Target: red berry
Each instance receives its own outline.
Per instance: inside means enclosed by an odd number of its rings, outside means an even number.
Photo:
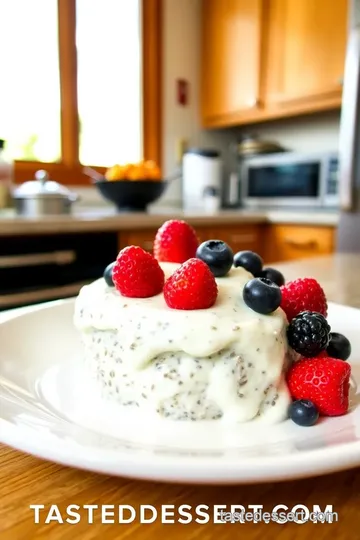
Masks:
[[[281,287],[282,296],[281,307],[287,316],[289,322],[300,313],[304,311],[310,311],[320,313],[326,318],[327,316],[327,301],[324,291],[318,282],[312,278],[300,278],[286,284]]]
[[[156,259],[149,253],[137,246],[130,246],[121,250],[114,265],[112,275],[113,281],[116,288],[123,296],[137,298],[145,298],[154,296],[162,292],[164,281],[164,273]]]
[[[318,357],[310,359],[302,359],[294,363],[287,374],[287,382],[291,396],[295,399],[306,399],[312,401],[317,408],[320,414],[324,416],[337,416],[345,414],[348,410],[349,404],[349,393],[351,369],[349,364],[340,360],[328,357]]]
[[[162,225],[157,232],[154,243],[154,256],[158,261],[163,262],[183,263],[189,259],[195,257],[199,242],[194,229],[189,224],[184,221],[178,220],[169,220]]]
[[[166,281],[164,287],[164,295],[166,303],[170,308],[184,310],[208,309],[215,303],[218,292],[217,285],[214,276],[207,265],[199,259],[191,258],[179,267]]]

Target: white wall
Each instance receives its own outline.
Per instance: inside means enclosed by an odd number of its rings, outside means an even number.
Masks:
[[[200,129],[199,98],[200,48],[200,0],[164,0],[163,63],[163,165],[166,176],[171,173],[177,168],[176,157],[176,143],[179,138],[187,139],[190,146],[214,147],[225,153],[228,153],[230,143],[233,139],[232,130],[213,132],[205,132]],[[179,105],[176,100],[176,79],[186,79],[189,84],[189,103],[185,106]],[[177,203],[181,202],[181,180],[176,180],[170,186],[161,202],[166,203],[170,202]]]
[[[337,110],[319,115],[288,119],[252,127],[251,132],[255,133],[264,138],[277,141],[284,146],[292,150],[303,152],[312,151],[336,151],[338,148],[339,124],[340,114]]]

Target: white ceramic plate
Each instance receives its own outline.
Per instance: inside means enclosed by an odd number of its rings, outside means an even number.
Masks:
[[[0,330],[0,441],[31,454],[63,464],[104,473],[135,478],[187,483],[244,483],[290,479],[327,473],[360,465],[360,408],[356,394],[351,411],[346,416],[324,419],[314,427],[302,428],[289,421],[273,426],[260,426],[255,423],[229,428],[209,422],[173,423],[167,419],[152,426],[128,416],[120,415],[115,405],[105,405],[98,401],[96,390],[88,379],[82,363],[82,349],[78,334],[72,323],[74,300],[66,300],[24,309],[17,313],[3,315]],[[353,374],[360,383],[360,311],[337,305],[329,305],[329,320],[333,330],[346,334],[352,343]]]

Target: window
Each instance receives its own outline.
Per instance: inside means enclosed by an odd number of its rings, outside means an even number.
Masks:
[[[76,184],[89,182],[82,172],[83,165],[89,165],[100,170],[120,162],[133,162],[145,158],[160,162],[160,60],[161,0],[0,0],[0,46],[3,53],[2,58],[0,94],[0,137],[7,141],[8,149],[16,160],[15,171],[16,180],[21,182],[33,176],[37,168],[46,168],[53,177],[63,183]]]

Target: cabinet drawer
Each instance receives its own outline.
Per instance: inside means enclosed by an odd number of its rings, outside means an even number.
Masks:
[[[270,253],[268,257],[273,261],[285,261],[319,256],[333,253],[334,247],[334,228],[328,227],[282,226],[273,226],[270,236],[269,247]]]
[[[234,253],[243,250],[251,250],[260,253],[261,249],[260,240],[260,227],[251,225],[249,226],[242,226],[232,227],[234,226],[214,228],[212,231],[212,238],[222,240],[230,246]]]
[[[119,250],[129,245],[136,245],[141,247],[145,250],[149,252],[153,252],[153,245],[156,233],[158,229],[145,229],[147,230],[125,231],[120,233],[119,240]],[[200,243],[213,238],[213,233],[211,228],[205,227],[194,227],[195,230]]]
[[[119,242],[119,249],[132,245],[139,246],[146,251],[151,252],[153,251],[153,245],[157,229],[145,229],[147,230],[125,231],[120,233]]]

